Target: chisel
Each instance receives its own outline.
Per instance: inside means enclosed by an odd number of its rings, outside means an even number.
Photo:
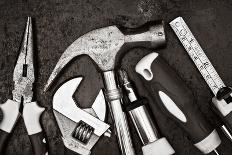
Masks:
[[[212,128],[200,111],[198,109],[191,91],[185,84],[183,80],[179,76],[157,53],[151,53],[142,58],[138,63],[135,68],[137,73],[138,73],[143,77],[142,80],[145,87],[151,94],[155,102],[160,108],[160,110],[170,118],[180,125],[194,144],[203,154],[207,154],[213,151],[217,154],[219,153],[215,149],[220,145],[221,141],[219,136],[216,130]],[[150,104],[151,109],[157,108],[154,104]]]
[[[230,87],[226,87],[226,86],[207,57],[203,50],[191,32],[187,25],[184,21],[182,17],[179,17],[170,22],[170,24],[175,33],[178,37],[184,47],[196,66],[209,87],[214,95],[212,99],[213,104],[214,106],[213,108],[218,115],[222,118],[222,120],[226,125],[227,126],[223,125],[221,127],[222,130],[228,138],[232,141],[232,135],[231,137],[232,129],[232,91]]]

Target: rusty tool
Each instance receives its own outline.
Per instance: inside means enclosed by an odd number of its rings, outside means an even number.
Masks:
[[[0,123],[0,154],[4,154],[3,151],[9,137],[9,136],[13,129],[19,117],[22,116],[32,145],[34,155],[43,155],[47,154],[47,149],[45,135],[42,129],[40,122],[40,118],[45,108],[41,107],[35,102],[32,101],[33,97],[33,84],[35,80],[34,74],[33,57],[33,51],[34,53],[33,44],[33,37],[32,24],[31,17],[28,17],[27,23],[24,36],[21,47],[20,52],[14,71],[13,77],[14,85],[14,89],[12,92],[13,96],[13,100],[9,99],[3,104],[0,105],[3,112],[3,119]],[[21,114],[20,107],[23,103],[23,110]]]
[[[115,127],[119,145],[121,150],[122,154],[133,155],[134,151],[132,144],[127,121],[126,117],[123,111],[121,106],[122,102],[122,95],[117,83],[114,71],[115,65],[116,56],[122,48],[122,47],[126,45],[130,45],[130,47],[142,46],[155,48],[165,44],[165,39],[164,28],[162,23],[150,23],[141,28],[135,29],[125,29],[127,30],[120,29],[116,26],[110,26],[94,30],[87,33],[80,37],[69,46],[65,51],[59,60],[48,81],[45,87],[45,91],[47,90],[56,77],[64,67],[68,63],[75,57],[82,55],[88,55],[98,66],[102,72],[102,75],[104,80],[105,92],[106,100],[108,101]]]

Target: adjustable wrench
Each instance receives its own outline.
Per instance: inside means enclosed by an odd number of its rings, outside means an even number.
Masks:
[[[110,136],[110,132],[109,128],[110,126],[104,122],[106,113],[106,105],[104,95],[101,89],[93,104],[91,108],[83,109],[79,108],[76,104],[73,98],[73,95],[76,90],[81,82],[82,77],[72,79],[65,83],[58,89],[54,95],[53,100],[53,111],[59,127],[62,134],[62,139],[66,147],[71,150],[80,154],[84,155],[88,155],[91,153],[91,149],[96,143],[102,135]]]

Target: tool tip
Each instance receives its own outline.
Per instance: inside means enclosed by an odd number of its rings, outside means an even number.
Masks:
[[[30,26],[31,28],[31,23],[32,19],[29,15],[27,18],[27,25],[26,23],[27,27]]]
[[[46,92],[47,91],[49,87],[48,84],[46,84],[43,90],[43,92]]]
[[[220,155],[216,149],[214,151],[215,155]]]
[[[129,78],[127,73],[124,69],[120,69],[119,72],[119,76],[122,83],[126,83],[129,82]]]
[[[31,21],[31,17],[29,15],[27,18],[27,21]]]
[[[26,40],[31,39],[32,39],[32,20],[30,16],[29,18],[28,16],[25,30],[24,39],[24,43],[25,43],[29,42]]]

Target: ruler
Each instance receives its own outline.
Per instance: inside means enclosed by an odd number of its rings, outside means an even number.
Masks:
[[[220,88],[225,87],[225,85],[213,66],[209,60],[199,44],[193,35],[185,22],[182,17],[178,17],[169,23],[172,28],[177,36],[184,47],[188,54],[191,58],[200,72],[206,82],[212,91],[215,97]]]

